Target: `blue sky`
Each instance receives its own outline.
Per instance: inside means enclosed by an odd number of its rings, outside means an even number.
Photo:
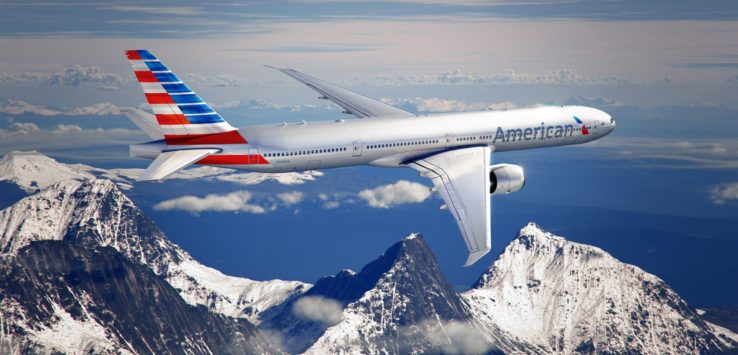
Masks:
[[[529,177],[524,191],[495,200],[494,239],[495,255],[528,220],[574,239],[601,245],[620,258],[657,273],[698,304],[724,304],[738,292],[718,285],[738,273],[738,266],[722,253],[722,269],[706,261],[700,252],[713,251],[719,242],[736,251],[737,234],[728,227],[738,219],[738,3],[732,1],[524,1],[383,1],[377,2],[308,0],[280,2],[190,2],[186,1],[118,2],[60,1],[2,2],[0,9],[6,16],[0,28],[0,100],[0,153],[35,149],[69,163],[81,162],[106,168],[143,167],[148,163],[128,158],[127,145],[147,138],[115,110],[121,106],[138,106],[145,100],[122,53],[129,48],[149,48],[235,126],[289,121],[335,119],[342,115],[336,107],[315,99],[315,93],[263,64],[292,67],[412,111],[425,113],[523,107],[544,104],[582,104],[601,108],[618,119],[618,129],[605,139],[588,145],[494,155],[495,161],[522,164]],[[459,288],[470,285],[495,256],[488,256],[472,269],[462,269],[464,249],[452,218],[437,208],[442,203],[434,196],[381,208],[372,207],[359,193],[402,180],[430,186],[412,171],[400,169],[353,168],[324,171],[324,175],[298,186],[271,182],[248,186],[219,182],[172,181],[136,187],[128,193],[167,233],[205,263],[245,277],[313,280],[345,267],[358,268],[410,231],[424,233],[450,280]],[[266,212],[156,209],[156,204],[186,196],[226,195],[247,190],[250,197],[239,201],[266,207]],[[675,258],[694,271],[689,278],[665,266]],[[695,275],[710,272],[719,276],[714,284],[702,284]],[[278,194],[302,192],[299,202],[288,204]],[[223,226],[222,233],[210,234],[213,225]],[[692,247],[695,257],[683,254]]]

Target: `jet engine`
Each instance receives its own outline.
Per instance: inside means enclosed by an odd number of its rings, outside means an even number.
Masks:
[[[498,164],[490,166],[489,170],[490,188],[490,194],[494,195],[505,194],[521,190],[525,183],[524,169],[517,165],[507,164]]]

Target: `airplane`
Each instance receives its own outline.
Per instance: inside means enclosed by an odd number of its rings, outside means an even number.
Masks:
[[[319,94],[319,99],[330,100],[357,118],[251,126],[235,129],[165,65],[148,50],[129,50],[125,52],[154,115],[138,109],[125,109],[124,113],[153,140],[130,146],[130,156],[154,160],[137,180],[142,181],[158,180],[193,164],[212,166],[266,173],[280,173],[364,165],[380,167],[410,167],[433,183],[431,190],[439,193],[445,204],[440,208],[449,210],[457,223],[469,254],[464,266],[470,266],[491,250],[491,196],[519,191],[525,185],[525,175],[522,166],[507,164],[492,164],[492,153],[586,143],[604,137],[615,129],[615,121],[609,114],[594,108],[579,106],[553,106],[493,111],[416,115],[292,69],[272,67],[308,86]]]

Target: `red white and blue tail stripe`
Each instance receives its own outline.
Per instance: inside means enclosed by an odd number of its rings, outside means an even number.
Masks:
[[[152,109],[167,144],[174,145],[222,144],[243,144],[248,143],[237,130],[225,121],[220,115],[177,76],[147,50],[127,50],[126,55],[133,68],[136,78],[141,85],[147,100]]]

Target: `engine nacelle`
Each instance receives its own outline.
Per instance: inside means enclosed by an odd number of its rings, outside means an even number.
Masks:
[[[523,168],[517,165],[507,164],[497,164],[491,166],[489,170],[490,188],[490,194],[496,195],[503,194],[507,194],[522,189],[525,183],[525,177]]]

